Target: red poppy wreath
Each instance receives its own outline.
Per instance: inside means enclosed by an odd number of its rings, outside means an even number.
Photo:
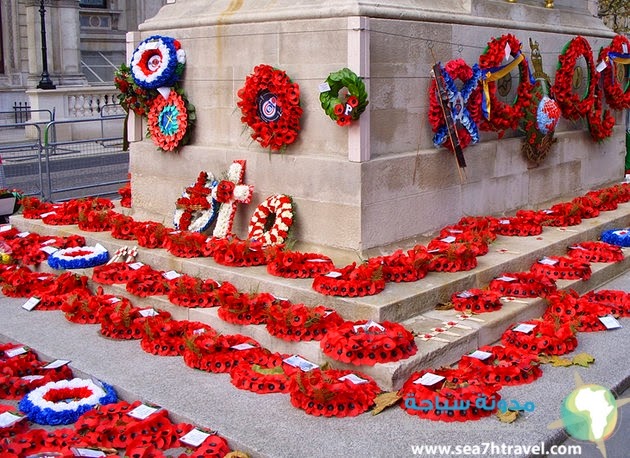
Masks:
[[[260,143],[262,147],[269,148],[273,151],[281,151],[296,140],[300,127],[300,119],[303,111],[300,105],[300,92],[298,84],[291,81],[284,71],[276,69],[269,65],[263,64],[254,67],[254,73],[246,77],[245,84],[238,92],[239,101],[237,104],[242,114],[241,121],[249,126],[253,131],[251,137]]]
[[[595,88],[597,81],[591,48],[589,42],[583,37],[577,36],[568,43],[564,48],[562,53],[559,58],[554,84],[552,88],[552,93],[561,110],[564,117],[570,120],[576,120],[587,115],[593,108]],[[576,94],[573,90],[573,85],[576,63],[581,56],[586,60],[586,68],[588,88],[583,95]]]
[[[601,77],[606,101],[611,108],[618,110],[630,108],[630,84],[622,85],[623,78],[619,78],[620,71],[622,75],[627,73],[627,65],[630,65],[630,41],[625,35],[616,35],[609,46],[601,49],[599,55],[600,62],[605,62],[606,65],[601,72]]]
[[[493,130],[502,133],[508,129],[516,129],[520,120],[523,118],[526,106],[530,102],[532,85],[530,81],[529,66],[521,51],[522,44],[514,35],[505,34],[498,38],[493,38],[488,44],[486,49],[479,59],[479,64],[483,74],[483,108],[485,119],[480,125],[481,130]],[[519,70],[519,82],[516,97],[512,105],[502,102],[497,96],[497,82],[508,75],[516,65]],[[501,65],[509,52],[513,60],[505,65]]]

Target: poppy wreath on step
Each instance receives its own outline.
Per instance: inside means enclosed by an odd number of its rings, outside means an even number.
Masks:
[[[104,405],[118,401],[114,388],[102,382],[97,385],[94,381],[75,378],[71,380],[62,380],[48,383],[28,393],[19,403],[20,410],[26,414],[30,421],[44,425],[58,425],[75,423],[82,414],[94,408],[98,405]]]
[[[516,129],[520,120],[524,117],[525,108],[530,101],[532,86],[530,79],[529,66],[521,50],[522,46],[521,42],[512,34],[504,34],[498,38],[494,38],[488,43],[486,48],[479,58],[479,65],[482,70],[484,120],[479,126],[484,130],[496,130],[501,136],[507,129]],[[502,102],[497,96],[497,81],[509,74],[512,69],[518,65],[519,79],[516,97],[512,105]],[[508,50],[512,58],[511,62],[503,65]]]
[[[548,209],[539,212],[542,216],[541,223],[543,226],[558,227],[564,227],[577,225],[582,223],[581,209],[580,206],[572,202],[567,202],[554,205]]]
[[[138,269],[132,268],[128,262],[114,262],[94,267],[92,274],[92,280],[97,283],[109,285],[114,284],[122,284],[127,282],[137,275],[137,270],[153,270],[148,266],[143,266]]]
[[[574,324],[570,322],[561,323],[559,322],[537,319],[524,322],[518,325],[511,325],[503,334],[501,338],[502,343],[507,347],[512,347],[524,353],[555,355],[563,355],[572,351],[577,347]],[[524,332],[518,330],[522,328]]]
[[[348,68],[344,68],[336,72],[329,74],[326,80],[321,86],[322,90],[319,97],[322,108],[328,116],[340,126],[348,125],[353,121],[358,120],[360,116],[365,110],[368,104],[366,87],[361,78]]]
[[[606,64],[600,74],[603,85],[603,89],[608,105],[615,110],[621,110],[630,108],[630,86],[626,83],[622,83],[627,70],[626,66],[630,64],[630,41],[625,35],[616,35],[609,46],[600,49],[599,57],[599,61]]]
[[[241,362],[252,364],[265,364],[273,354],[267,350],[262,348],[258,342],[251,338],[240,334],[226,335],[220,335],[210,332],[205,332],[198,335],[190,336],[185,342],[186,347],[182,355],[185,363],[190,367],[213,373],[228,373]]]
[[[559,290],[545,298],[548,303],[548,306],[542,318],[551,321],[557,321],[561,323],[567,323],[576,324],[579,322],[581,311],[582,310],[579,301],[578,303],[579,295],[575,290],[570,289],[568,290]]]
[[[41,311],[46,310],[60,310],[62,305],[66,299],[80,289],[87,289],[87,283],[88,279],[86,276],[82,276],[69,272],[65,272],[59,275],[51,285],[45,288],[40,288],[37,295],[40,299],[37,309]]]
[[[135,271],[130,275],[130,279],[125,285],[125,289],[130,293],[140,297],[147,297],[157,295],[164,295],[168,294],[169,288],[169,281],[163,276],[164,272],[156,270],[147,266],[149,268],[145,268],[143,267]]]
[[[0,373],[0,398],[16,400],[21,398],[34,389],[50,382],[73,378],[73,372],[67,364],[59,367],[49,369],[44,367],[50,363],[34,360],[29,360],[25,359],[19,366],[13,366],[3,367]]]
[[[495,311],[501,309],[503,304],[500,300],[501,294],[495,291],[484,289],[472,288],[467,290],[455,293],[451,297],[451,302],[455,310],[459,311],[477,313],[483,313]]]
[[[54,269],[74,269],[94,267],[106,263],[109,258],[109,253],[104,247],[97,245],[93,246],[75,247],[58,250],[49,255],[48,260],[49,266]]]
[[[478,84],[481,78],[481,71],[476,63],[472,68],[461,58],[447,62],[444,66],[440,66],[449,100],[446,108],[451,110],[451,116],[456,124],[462,124],[456,129],[461,148],[465,149],[471,142],[476,144],[479,140],[477,123],[481,120],[481,91]],[[428,114],[430,124],[434,133],[433,142],[435,147],[445,146],[449,151],[454,152],[454,147],[449,137],[445,118],[440,102],[435,80],[430,83],[429,97],[430,103]],[[459,80],[464,84],[460,90],[454,80]]]
[[[621,247],[630,247],[630,228],[624,228],[622,229],[614,229],[603,231],[600,238],[602,242],[604,242]]]
[[[13,438],[29,429],[28,423],[24,421],[16,407],[12,405],[0,404],[0,414],[4,414],[5,412],[9,412],[15,416],[17,421],[11,424],[0,427],[0,430],[4,438]],[[13,450],[10,451],[2,446],[6,444],[0,444],[0,453],[6,453],[8,457],[14,457],[11,453]]]
[[[142,338],[143,333],[138,319],[141,317],[140,312],[140,308],[134,306],[128,301],[121,301],[111,305],[111,307],[102,307],[99,312],[99,316],[98,320],[101,325],[100,332],[103,336],[118,340],[129,340],[134,339],[138,340]]]
[[[577,205],[580,210],[580,214],[583,219],[587,219],[594,218],[600,215],[600,211],[599,207],[601,204],[601,200],[591,195],[591,196],[585,195],[587,196],[579,196],[573,199],[571,202]]]
[[[245,325],[248,324],[265,324],[268,308],[274,303],[278,301],[271,293],[264,293],[251,294],[235,292],[233,294],[229,294],[220,297],[221,304],[218,309],[217,313],[219,318],[229,323]]]
[[[424,419],[449,422],[475,420],[491,415],[497,411],[497,404],[501,398],[499,392],[501,385],[494,383],[486,383],[477,377],[471,378],[467,372],[460,369],[448,368],[430,370],[426,369],[412,374],[399,391],[402,398],[401,407],[409,414]]]
[[[215,292],[219,287],[218,283],[211,279],[203,280],[199,278],[187,275],[183,275],[169,281],[169,285],[168,298],[170,302],[176,305],[184,307],[201,308],[215,307],[221,305]]]
[[[79,324],[96,324],[97,322],[98,312],[101,306],[98,302],[89,300],[94,296],[89,289],[77,289],[66,296],[61,306],[61,311],[64,313],[67,320]]]
[[[338,370],[332,369],[326,370],[314,369],[307,372],[298,371],[291,377],[290,396],[292,405],[303,410],[308,414],[316,416],[335,417],[347,417],[356,416],[368,410],[374,403],[375,397],[381,390],[371,377],[348,370]]]
[[[443,252],[448,250],[450,244],[462,244],[472,251],[472,253],[475,257],[479,256],[483,256],[489,252],[489,242],[487,238],[478,233],[467,231],[454,234],[448,230],[442,232],[449,234],[445,236],[441,235],[431,240],[427,246],[428,252]]]
[[[191,454],[185,453],[182,458],[195,458],[218,457],[227,456],[230,452],[230,448],[225,438],[220,436],[215,432],[201,430],[210,434],[199,446],[194,448],[194,450]],[[181,438],[195,428],[196,426],[184,423],[177,425],[177,437]],[[178,440],[177,446],[190,449],[190,445]]]
[[[554,280],[544,276],[531,272],[514,272],[510,273],[504,273],[499,277],[492,279],[489,285],[489,289],[497,292],[504,296],[511,296],[524,298],[543,297],[554,292],[557,288]]]
[[[209,249],[214,260],[219,264],[227,266],[240,267],[247,267],[267,264],[266,258],[262,242],[255,240],[242,240],[234,236],[230,236],[223,238],[212,238],[207,243],[210,247]]]
[[[532,382],[542,376],[542,371],[539,366],[538,356],[522,352],[514,348],[497,345],[493,346],[481,346],[478,351],[490,354],[487,358],[483,359],[468,355],[463,355],[458,364],[458,368],[462,370],[470,373],[471,378],[477,378],[481,377],[486,383],[496,383],[503,386],[509,386],[527,384]]]
[[[387,282],[409,282],[416,281],[425,277],[428,271],[431,260],[434,257],[423,247],[418,245],[404,254],[402,250],[398,250],[390,255],[370,258],[367,263],[377,268],[381,267],[384,277]]]
[[[592,291],[587,293],[580,298],[582,300],[599,302],[606,306],[608,313],[618,317],[630,317],[630,293],[618,290],[601,290],[597,291]]]
[[[334,269],[334,263],[329,257],[318,253],[308,253],[286,250],[280,247],[271,247],[265,250],[267,266],[267,272],[271,275],[286,278],[311,278],[317,275],[321,275],[326,274]]]
[[[541,259],[536,262],[531,266],[530,271],[536,274],[555,280],[573,280],[580,279],[584,281],[588,280],[591,275],[591,268],[589,263],[569,257],[548,256]]]
[[[294,304],[288,301],[275,301],[267,308],[266,327],[267,331],[272,335],[286,341],[302,341],[321,340],[329,331],[334,329],[344,321],[338,313],[332,310],[327,309],[323,306],[309,307],[302,304]]]
[[[551,91],[562,112],[563,116],[570,120],[577,120],[587,115],[592,109],[595,99],[594,100],[595,89],[598,79],[596,76],[592,50],[588,41],[583,36],[577,36],[566,44],[558,60],[558,66]],[[573,90],[573,85],[576,63],[580,56],[584,58],[587,66],[586,70],[587,88],[584,94],[576,94]]]
[[[79,210],[78,217],[78,223],[77,225],[79,229],[90,232],[104,232],[111,231],[112,227],[112,219],[113,213],[108,209],[90,209],[88,208]]]
[[[300,129],[300,120],[303,111],[300,105],[300,90],[298,84],[291,81],[284,71],[276,69],[269,65],[263,64],[254,67],[254,73],[246,77],[245,84],[237,93],[239,100],[237,105],[242,111],[241,121],[249,126],[253,131],[251,137],[260,143],[263,148],[269,148],[273,151],[281,151],[296,140]]]
[[[114,214],[111,223],[111,233],[112,237],[117,239],[124,240],[134,240],[135,238],[134,229],[137,224],[132,217],[120,214]]]
[[[329,331],[320,342],[320,346],[324,354],[335,360],[355,365],[365,365],[372,366],[378,363],[383,363],[401,360],[412,356],[418,351],[413,334],[400,324],[387,321],[380,323],[376,323],[372,321],[361,320],[356,322],[348,321]]]
[[[385,288],[385,280],[384,280],[381,266],[376,267],[368,264],[362,264],[357,267],[355,262],[339,270],[333,270],[325,274],[315,276],[313,281],[312,288],[319,293],[326,295],[348,297],[359,297],[377,294]]]
[[[592,241],[584,241],[568,247],[568,256],[574,259],[589,263],[598,262],[603,263],[621,262],[624,258],[623,250],[619,246],[604,242]]]
[[[39,198],[32,196],[24,196],[20,199],[20,203],[22,206],[22,216],[26,219],[40,219],[42,214],[48,213],[53,210],[53,204],[48,202],[42,202]]]
[[[183,258],[192,258],[205,256],[205,246],[207,242],[207,236],[198,232],[182,231],[174,231],[166,235],[164,242],[164,248],[172,255]]]
[[[230,371],[231,382],[236,388],[254,392],[259,394],[278,393],[289,393],[290,374],[294,373],[297,369],[281,361],[288,355],[274,354],[275,355],[263,364],[240,363]]]
[[[134,234],[139,246],[147,248],[162,248],[170,230],[160,223],[154,222],[139,222],[134,229]]]
[[[441,242],[433,244],[434,248],[427,251],[433,256],[428,267],[429,271],[446,272],[453,272],[473,270],[477,265],[477,261],[476,254],[479,250],[466,243],[452,243]]]
[[[158,315],[146,317],[143,324],[143,336],[140,342],[141,348],[148,353],[160,356],[180,356],[184,350],[184,329],[186,325],[186,321],[173,320],[171,317]]]
[[[294,220],[294,215],[293,202],[291,197],[281,194],[270,196],[257,206],[250,220],[249,225],[248,238],[261,242],[265,246],[283,244],[287,239]]]

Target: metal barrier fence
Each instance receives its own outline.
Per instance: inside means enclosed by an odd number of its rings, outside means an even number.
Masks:
[[[106,110],[101,110],[101,117],[63,121],[48,120],[43,127],[38,123],[3,124],[0,120],[0,152],[6,179],[6,187],[19,189],[26,195],[36,195],[46,201],[58,201],[87,196],[115,196],[121,185],[127,181],[129,161],[128,152],[122,150],[123,138],[123,131],[125,115],[108,115]],[[23,133],[19,138],[5,138],[3,134],[6,128],[21,128]]]

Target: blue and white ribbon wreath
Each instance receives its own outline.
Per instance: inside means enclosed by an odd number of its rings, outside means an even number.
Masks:
[[[106,263],[109,258],[109,252],[102,246],[99,243],[95,246],[73,247],[56,251],[49,255],[48,260],[49,266],[54,269],[70,269],[87,268],[97,266]]]
[[[470,97],[479,84],[482,78],[482,72],[478,65],[474,64],[472,67],[472,77],[465,83],[460,91],[450,74],[441,66],[443,76],[448,95],[452,118],[455,126],[459,122],[466,130],[470,135],[472,144],[479,142],[479,132],[476,122],[472,119],[471,115],[466,106]],[[434,136],[433,141],[435,148],[440,146],[448,139],[448,129],[446,125],[442,125]]]
[[[137,85],[145,89],[156,89],[164,87],[172,87],[178,82],[183,72],[186,60],[185,53],[178,40],[166,36],[154,35],[141,42],[133,53],[130,66],[132,77]]]
[[[617,229],[607,230],[602,233],[601,237],[601,241],[611,244],[623,247],[630,247],[630,228],[623,229]]]
[[[91,380],[75,378],[71,380],[62,380],[48,383],[29,392],[18,404],[19,409],[26,414],[29,420],[42,425],[62,425],[75,423],[81,415],[97,406],[117,402],[117,396],[113,387],[100,381],[100,385]],[[46,395],[58,390],[86,391],[92,394],[78,399],[64,399],[57,402],[46,400]]]

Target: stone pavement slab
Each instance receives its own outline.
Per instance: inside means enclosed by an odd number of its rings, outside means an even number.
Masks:
[[[167,408],[176,421],[187,421],[216,430],[225,437],[233,448],[247,451],[255,457],[310,457],[314,458],[359,457],[399,457],[414,456],[412,447],[423,445],[463,445],[489,447],[486,457],[503,456],[527,456],[521,453],[502,453],[499,446],[534,445],[542,442],[549,446],[567,438],[563,430],[548,430],[547,425],[560,418],[560,403],[575,387],[573,374],[578,373],[585,382],[602,385],[620,393],[630,385],[630,369],[627,356],[630,352],[630,320],[622,319],[623,328],[613,331],[594,333],[580,333],[577,352],[589,352],[597,359],[591,368],[574,367],[564,368],[543,367],[544,375],[531,385],[502,388],[503,399],[515,399],[522,403],[530,401],[535,403],[535,411],[528,413],[512,424],[503,424],[493,417],[474,422],[458,423],[433,422],[412,417],[396,406],[377,416],[366,414],[353,418],[320,418],[310,416],[292,406],[288,394],[259,395],[233,388],[227,374],[211,374],[191,369],[178,357],[157,357],[144,352],[137,341],[125,342],[110,340],[99,335],[97,325],[77,325],[66,321],[61,312],[26,311],[20,307],[27,300],[0,297],[0,340],[18,342],[33,347],[45,359],[70,359],[73,370],[99,378],[113,385],[123,399],[153,402]],[[609,285],[630,286],[630,274],[626,276]],[[419,456],[455,456],[451,453],[425,454]],[[622,420],[622,429],[629,430],[629,419]],[[609,453],[608,458],[622,458]]]

